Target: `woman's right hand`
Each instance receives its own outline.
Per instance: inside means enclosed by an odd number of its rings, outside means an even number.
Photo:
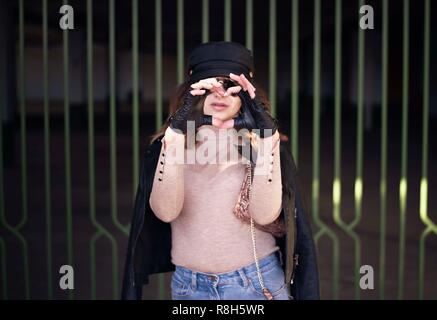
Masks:
[[[199,81],[191,85],[191,88],[195,89],[190,91],[194,95],[203,95],[205,94],[207,90],[211,92],[217,92],[221,95],[224,95],[225,93],[221,83],[215,78],[207,78]]]
[[[188,91],[184,96],[182,105],[173,115],[169,117],[170,125],[171,129],[179,130],[186,135],[187,129],[187,122],[193,113],[192,107],[195,95],[196,96],[204,95],[207,90],[211,92],[217,92],[222,95],[225,93],[223,89],[222,84],[218,82],[216,78],[206,78],[208,79],[203,79],[191,85],[192,90]],[[195,122],[195,129],[203,125],[213,125],[217,127],[222,127],[223,123],[220,119],[214,118],[210,115],[201,114],[196,117]]]
[[[184,96],[182,104],[174,114],[169,117],[170,125],[171,129],[180,131],[184,134],[188,133],[187,132],[187,125],[189,120],[195,120],[195,129],[203,125],[212,125],[212,116],[208,115],[201,114],[196,116],[193,111],[193,104],[195,95],[192,94],[192,91],[187,91]]]

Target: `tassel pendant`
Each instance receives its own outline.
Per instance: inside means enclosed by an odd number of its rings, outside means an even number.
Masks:
[[[273,297],[271,293],[268,288],[264,287],[263,289],[263,293],[265,296],[267,300],[273,300]]]

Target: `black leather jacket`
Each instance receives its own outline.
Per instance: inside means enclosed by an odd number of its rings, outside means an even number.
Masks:
[[[141,173],[136,195],[127,251],[122,290],[122,299],[141,299],[142,286],[149,283],[149,274],[175,271],[175,266],[171,261],[171,231],[170,224],[162,221],[156,217],[149,205],[149,198],[151,193],[155,172],[161,149],[161,137],[157,139],[146,149],[141,164]],[[283,257],[283,267],[287,284],[289,284],[291,293],[295,299],[319,299],[319,281],[315,246],[307,214],[302,197],[301,190],[297,177],[297,170],[287,142],[281,142],[280,150],[281,171],[283,192],[282,199],[282,209],[280,217],[285,222],[287,231],[285,236],[276,240]]]

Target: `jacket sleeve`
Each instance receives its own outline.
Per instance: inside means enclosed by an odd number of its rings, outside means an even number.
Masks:
[[[307,214],[305,210],[300,190],[296,190],[297,228],[297,246],[296,250],[298,255],[298,263],[296,270],[294,285],[294,297],[299,300],[309,300],[320,299],[319,284],[316,250],[312,234],[311,227],[308,220]]]
[[[136,193],[129,237],[126,255],[122,287],[121,298],[123,300],[140,300],[142,295],[142,284],[135,286],[134,281],[135,275],[133,265],[134,263],[132,253],[133,244],[135,235],[138,234],[139,230],[137,230],[140,225],[141,216],[143,213],[145,206],[145,169],[146,153],[144,153],[141,163],[140,177]]]
[[[290,151],[288,154],[290,158],[293,181],[292,183],[295,194],[296,220],[297,238],[295,254],[298,254],[298,264],[295,271],[294,283],[291,287],[291,293],[296,300],[311,300],[320,299],[319,278],[317,262],[317,254],[307,210],[305,204],[298,172],[293,158]]]

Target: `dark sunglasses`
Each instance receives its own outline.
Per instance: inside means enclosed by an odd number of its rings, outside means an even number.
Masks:
[[[230,87],[239,86],[239,84],[231,79],[229,78],[220,77],[216,77],[216,80],[221,83],[222,83],[224,90],[227,91]],[[238,96],[238,93],[231,93],[231,96],[236,97]]]

